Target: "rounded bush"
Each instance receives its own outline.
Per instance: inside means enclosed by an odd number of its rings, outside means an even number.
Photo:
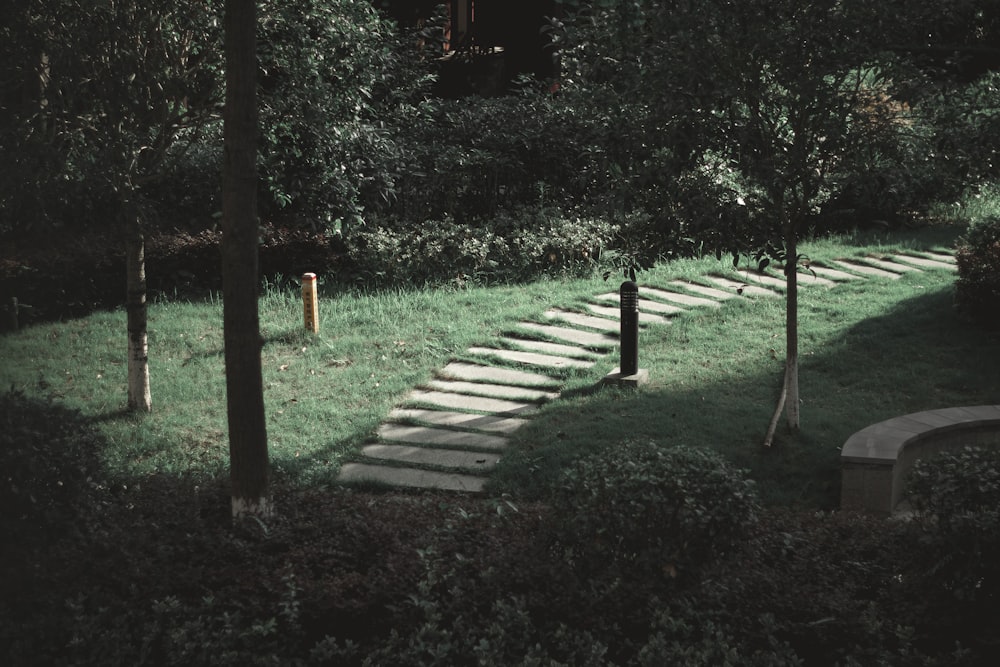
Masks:
[[[935,586],[941,586],[952,596],[967,603],[978,603],[993,606],[1000,597],[1000,480],[1000,450],[989,447],[967,447],[958,451],[943,452],[931,458],[918,460],[911,469],[907,481],[907,492],[911,503],[930,520],[919,523],[924,528],[922,558],[926,559],[928,580]]]
[[[956,256],[959,277],[956,286],[956,304],[960,312],[978,322],[992,328],[1000,328],[1000,216],[991,216],[972,224],[961,241]]]
[[[756,520],[758,502],[753,482],[714,452],[686,447],[664,447],[652,441],[628,441],[600,453],[581,459],[567,472],[553,500],[556,537],[573,563],[585,567],[604,568],[612,564],[643,568],[671,576],[678,576],[725,552],[744,536],[747,528]]]

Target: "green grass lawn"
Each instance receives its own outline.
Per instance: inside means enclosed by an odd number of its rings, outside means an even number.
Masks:
[[[616,364],[615,354],[589,371],[566,373],[565,393],[516,434],[514,447],[495,474],[494,490],[522,498],[542,496],[568,460],[590,452],[608,451],[625,437],[650,437],[665,443],[712,447],[752,472],[766,501],[822,507],[836,506],[839,489],[838,449],[851,433],[873,422],[911,411],[1000,401],[1000,352],[996,338],[959,320],[952,309],[954,273],[928,271],[908,274],[897,281],[878,279],[800,290],[802,432],[794,437],[780,429],[777,444],[765,451],[759,446],[780,387],[784,348],[782,299],[742,299],[717,309],[692,310],[675,318],[671,326],[652,326],[642,332],[639,364],[650,371],[651,383],[637,392],[595,388],[600,378]],[[423,289],[368,294],[321,288],[321,333],[305,333],[296,284],[268,284],[261,300],[265,397],[272,461],[277,482],[302,488],[331,484],[341,463],[352,456],[403,396],[468,347],[491,343],[522,318],[538,318],[548,306],[581,307],[587,298],[618,286],[596,278],[545,280],[529,285],[455,289]],[[98,312],[77,320],[33,326],[0,338],[0,385],[79,410],[98,427],[108,445],[99,458],[110,476],[134,477],[156,473],[214,477],[224,475],[227,464],[221,305],[216,297],[201,301],[157,302],[150,307],[150,351],[154,413],[143,418],[125,415],[125,313]],[[815,261],[864,253],[951,246],[960,229],[950,225],[878,235],[854,235],[811,242],[803,250]],[[664,286],[672,279],[733,270],[731,261],[708,259],[666,263],[640,275],[640,285]]]
[[[832,288],[800,287],[800,368],[802,431],[794,435],[780,425],[776,444],[767,450],[760,445],[780,390],[784,359],[784,305],[781,299],[751,298],[729,301],[720,309],[690,311],[674,319],[672,326],[649,326],[640,336],[640,366],[650,371],[651,383],[635,392],[579,383],[517,434],[515,452],[503,460],[495,477],[495,490],[519,497],[541,497],[570,459],[598,451],[613,457],[615,445],[627,437],[652,438],[666,445],[681,444],[713,448],[752,473],[766,502],[831,508],[839,502],[839,449],[850,434],[874,422],[909,412],[958,405],[996,403],[1000,398],[1000,354],[995,337],[958,319],[952,306],[954,274],[944,270],[908,273],[898,280],[874,279],[844,283]],[[805,251],[814,262],[859,254],[946,247],[954,243],[954,228],[930,228],[910,233],[830,239],[808,244]],[[704,260],[663,265],[641,276],[643,285],[662,286],[678,275],[693,277],[710,272],[733,272],[729,263]]]

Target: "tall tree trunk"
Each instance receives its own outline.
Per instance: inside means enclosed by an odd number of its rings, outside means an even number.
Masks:
[[[246,516],[269,516],[273,511],[268,494],[269,465],[261,363],[262,341],[259,330],[258,295],[258,233],[256,197],[257,180],[256,161],[257,124],[256,75],[256,0],[225,0],[226,96],[224,114],[223,213],[222,263],[223,275],[225,356],[230,455],[232,512],[234,519]]]
[[[788,255],[786,262],[786,365],[785,373],[786,419],[790,430],[797,431],[800,425],[800,402],[798,376],[798,273],[797,233],[794,226],[790,226],[786,231],[785,245]]]
[[[128,346],[127,353],[127,406],[131,412],[151,412],[152,406],[148,361],[147,302],[144,251],[144,235],[140,217],[133,193],[126,193],[122,203],[126,240],[126,302]]]
[[[784,409],[790,431],[797,431],[800,426],[799,407],[800,409],[798,374],[798,337],[797,316],[798,312],[797,251],[797,232],[795,227],[788,225],[785,230],[785,245],[787,256],[785,265],[786,279],[786,356],[783,383],[777,404],[764,438],[763,446],[767,447],[771,446],[779,419]]]

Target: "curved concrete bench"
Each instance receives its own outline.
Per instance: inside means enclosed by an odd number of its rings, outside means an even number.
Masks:
[[[855,433],[846,442],[841,451],[842,479],[841,508],[891,514],[902,499],[906,474],[916,459],[932,455],[945,449],[970,445],[1000,445],[1000,405],[991,405],[942,409],[915,413],[877,423]]]

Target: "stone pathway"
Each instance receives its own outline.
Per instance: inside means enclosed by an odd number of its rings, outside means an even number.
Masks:
[[[468,348],[466,355],[476,362],[452,360],[425,385],[413,390],[379,427],[372,442],[361,449],[358,461],[343,464],[338,480],[346,483],[369,482],[395,487],[423,488],[476,493],[484,490],[490,472],[508,447],[510,436],[530,419],[543,403],[558,399],[566,369],[589,369],[604,361],[603,377],[617,362],[610,353],[617,347],[619,326],[618,293],[596,294],[584,313],[552,306],[538,322],[523,321],[490,346]],[[663,286],[640,286],[640,326],[664,326],[691,309],[719,308],[726,299],[779,297],[785,288],[781,274],[743,271],[719,275],[708,275],[696,281],[674,280]],[[813,264],[798,277],[802,288],[832,287],[844,281],[874,279],[898,279],[903,273],[930,270],[956,270],[953,256],[945,252],[911,252],[881,256],[858,256],[837,260],[830,266]]]

